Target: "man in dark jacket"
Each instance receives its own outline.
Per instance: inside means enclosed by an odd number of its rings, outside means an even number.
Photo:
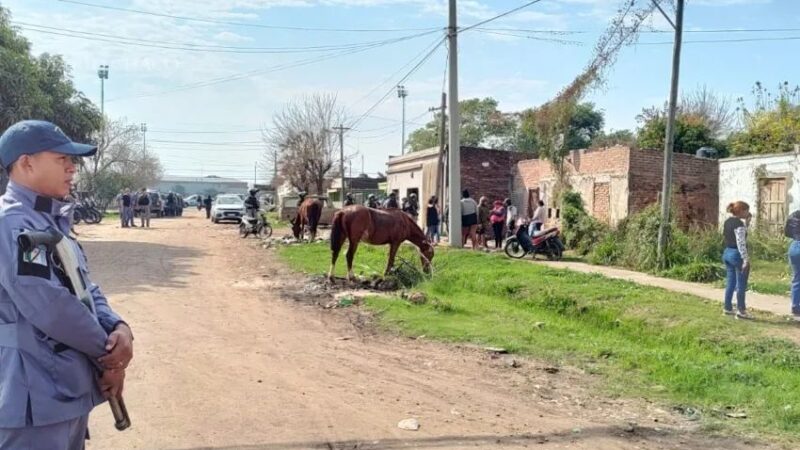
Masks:
[[[206,219],[210,219],[211,215],[211,211],[212,199],[210,195],[207,195],[203,202],[206,212]]]
[[[384,209],[399,209],[399,205],[397,199],[397,193],[393,192],[389,194],[389,197],[384,204]]]

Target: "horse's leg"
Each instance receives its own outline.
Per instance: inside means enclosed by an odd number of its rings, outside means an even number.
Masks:
[[[346,255],[347,263],[347,277],[349,281],[353,281],[355,278],[352,267],[353,267],[353,263],[354,257],[358,247],[359,241],[356,239],[350,239],[349,247]]]
[[[387,276],[394,264],[397,252],[400,245],[401,244],[392,242],[390,245],[390,250],[386,268],[385,271],[384,276]]]

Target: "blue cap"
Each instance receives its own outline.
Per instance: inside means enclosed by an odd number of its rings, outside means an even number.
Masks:
[[[25,120],[17,123],[8,128],[0,137],[0,164],[6,169],[23,155],[31,155],[45,151],[50,151],[62,154],[76,156],[92,156],[97,152],[97,146],[75,143],[68,138],[59,127],[47,121],[31,120]]]

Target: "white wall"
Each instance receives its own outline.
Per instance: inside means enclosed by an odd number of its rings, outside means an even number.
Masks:
[[[788,214],[800,208],[800,153],[785,153],[773,155],[752,156],[724,159],[720,160],[719,201],[719,222],[721,226],[728,217],[726,210],[728,203],[741,200],[748,203],[753,211],[754,225],[757,217],[758,198],[759,190],[757,173],[766,178],[777,178],[787,176],[787,194]]]

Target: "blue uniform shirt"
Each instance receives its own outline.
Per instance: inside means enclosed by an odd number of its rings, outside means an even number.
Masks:
[[[42,248],[25,253],[17,245],[17,236],[24,231],[45,231],[56,228],[65,236],[69,235],[73,205],[38,195],[30,190],[11,182],[0,202],[0,428],[15,428],[54,424],[84,416],[104,400],[96,383],[96,359],[104,355],[107,336],[121,320],[113,311],[97,285],[90,286],[97,313],[97,319],[65,286],[54,267],[51,256]],[[85,255],[76,242],[70,239],[79,254],[81,270],[88,275]]]

